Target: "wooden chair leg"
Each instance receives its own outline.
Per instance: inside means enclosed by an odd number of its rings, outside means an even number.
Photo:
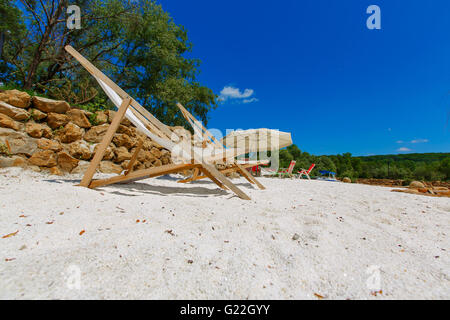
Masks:
[[[236,165],[239,169],[240,171],[246,179],[252,183],[257,185],[260,189],[264,190],[265,188],[257,179],[252,176],[251,175],[248,171],[239,164],[236,163]]]
[[[191,182],[197,179],[199,171],[199,169],[197,168],[195,168],[193,173],[192,176],[186,179],[182,179],[184,180],[177,181],[177,183],[186,183]]]
[[[81,182],[78,186],[89,187],[90,184],[98,166],[103,158],[106,149],[112,141],[113,136],[117,130],[128,108],[132,100],[128,97],[129,98],[124,99],[112,122],[109,127],[96,152],[88,168],[85,173]]]
[[[194,181],[198,176],[199,172],[199,168],[195,168],[193,173],[192,178]]]
[[[189,176],[189,178],[177,181],[177,183],[188,183],[193,181],[191,176],[190,178]]]
[[[141,139],[134,153],[131,158],[126,170],[125,175],[127,175],[131,172],[133,171],[133,167],[137,159],[139,153],[142,148],[142,147],[144,143],[144,139]]]
[[[245,173],[247,172],[248,174],[248,172],[245,168],[241,168],[236,164],[235,163],[236,168],[236,172],[241,173],[241,174],[246,180],[252,184],[255,184],[254,179],[253,181],[250,173],[250,176]]]
[[[225,190],[228,190],[228,188],[222,183],[206,170],[201,170],[203,174],[209,178],[221,188]]]
[[[212,165],[206,163],[202,163],[203,172],[204,171],[206,171],[222,183],[232,191],[239,197],[244,200],[250,200],[252,199],[235,185]]]

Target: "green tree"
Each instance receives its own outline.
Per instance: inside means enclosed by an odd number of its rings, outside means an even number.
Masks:
[[[8,64],[5,57],[15,54],[17,52],[11,51],[7,43],[15,43],[25,36],[25,26],[22,19],[22,12],[12,4],[10,0],[0,0],[0,74],[3,81],[15,81],[14,67]]]
[[[321,170],[336,172],[336,167],[334,163],[329,157],[325,156],[321,156],[317,165],[317,172]]]
[[[103,95],[94,80],[65,52],[64,47],[70,44],[109,76],[163,122],[173,125],[181,125],[185,123],[174,103],[179,102],[206,124],[208,111],[217,106],[216,101],[217,96],[208,88],[200,84],[196,79],[199,72],[200,60],[185,57],[192,49],[192,45],[183,26],[176,24],[168,13],[163,10],[161,6],[150,0],[133,1],[111,0],[81,0],[77,1],[61,0],[20,0],[22,12],[28,33],[19,35],[18,41],[9,41],[5,43],[5,53],[2,58],[7,64],[14,66],[14,71],[17,75],[17,83],[25,89],[33,89],[50,96],[70,91],[74,93],[73,103],[86,103],[92,101],[99,95]],[[83,27],[79,30],[66,28],[66,7],[71,4],[77,4],[81,9]],[[86,82],[89,88],[98,88],[94,91],[85,92]]]
[[[446,180],[450,180],[450,157],[447,158],[443,160],[442,160],[439,166],[439,171],[444,175]]]
[[[300,159],[302,154],[301,150],[294,144],[288,147],[287,148],[288,152],[292,155],[294,159]]]
[[[294,160],[294,157],[289,152],[287,149],[283,149],[279,151],[279,164],[280,168],[288,168],[289,165],[292,160]]]

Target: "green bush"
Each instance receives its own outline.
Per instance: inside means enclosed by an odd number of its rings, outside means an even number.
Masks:
[[[99,123],[97,119],[97,113],[92,113],[88,118],[90,123],[91,123],[92,126],[97,126]]]
[[[10,151],[9,150],[9,149],[6,144],[0,142],[0,155],[6,156],[10,157],[11,155]]]
[[[0,91],[13,90],[15,89],[20,91],[28,93],[31,96],[37,96],[37,95],[42,97],[49,98],[49,97],[43,94],[37,92],[33,90],[24,90],[22,87],[22,86],[12,82],[8,82],[10,83],[3,83],[2,87],[1,85],[0,87]]]
[[[386,155],[359,157],[355,157],[348,153],[340,155],[318,156],[303,152],[296,147],[289,147],[279,151],[280,168],[287,168],[291,160],[296,160],[296,165],[294,170],[295,174],[300,168],[309,168],[312,163],[317,164],[310,176],[318,176],[320,170],[324,170],[336,172],[338,178],[348,177],[353,181],[359,178],[394,179],[405,180],[405,185],[414,180],[439,181],[450,180],[450,153],[432,153],[412,154]]]
[[[89,112],[95,113],[96,111],[107,110],[113,110],[116,108],[109,102],[110,101],[98,96],[91,101],[85,104],[77,105],[79,108]]]

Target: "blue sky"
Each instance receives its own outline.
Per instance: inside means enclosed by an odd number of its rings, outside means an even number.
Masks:
[[[291,132],[295,143],[300,149],[317,155],[350,152],[355,155],[389,154],[415,152],[450,152],[450,125],[446,125],[450,108],[450,0],[416,1],[396,0],[382,1],[348,0],[342,1],[322,0],[290,1],[240,0],[219,1],[205,0],[160,0],[164,10],[168,11],[177,23],[185,26],[194,45],[192,56],[202,60],[200,82],[224,97],[219,107],[211,113],[208,127],[222,130],[267,127]],[[370,30],[366,27],[367,7],[374,4],[381,8],[381,30]]]

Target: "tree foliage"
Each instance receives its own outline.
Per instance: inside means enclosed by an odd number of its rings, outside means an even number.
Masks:
[[[5,82],[12,82],[26,90],[33,90],[52,97],[64,98],[63,94],[67,91],[67,100],[73,104],[101,102],[105,100],[104,94],[92,78],[65,52],[64,47],[70,44],[140,102],[151,112],[163,122],[173,125],[183,125],[184,121],[174,103],[181,102],[189,110],[206,123],[208,111],[217,106],[215,93],[197,81],[200,60],[185,57],[192,49],[192,43],[188,40],[187,33],[184,27],[175,23],[169,14],[152,0],[129,1],[117,0],[79,0],[75,1],[63,0],[24,0],[16,1],[0,0],[0,10],[7,18],[0,21],[0,31],[4,40],[2,55],[2,70]],[[81,8],[81,29],[67,29],[66,22],[68,16],[66,12],[67,7],[73,3]],[[86,92],[87,85],[94,90]]]

